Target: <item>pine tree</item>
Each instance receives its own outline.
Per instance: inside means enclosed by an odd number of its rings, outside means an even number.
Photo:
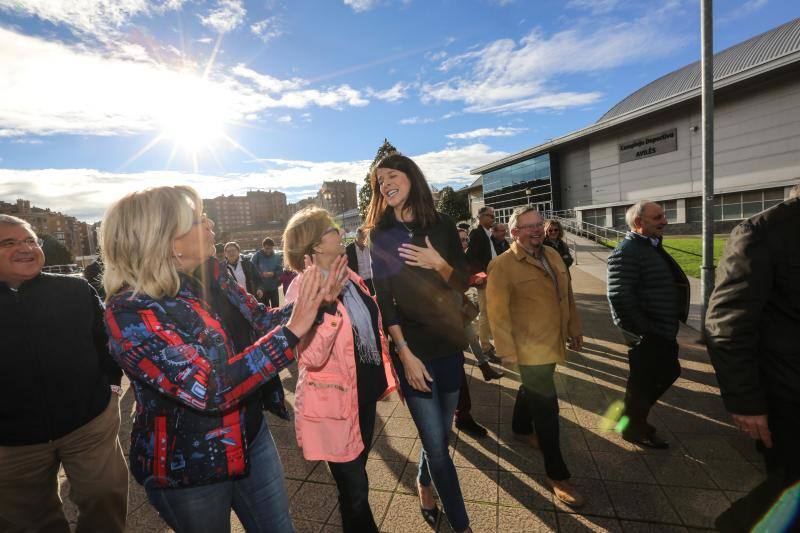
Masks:
[[[48,234],[41,235],[43,242],[42,248],[45,255],[45,266],[55,265],[69,264],[73,263],[74,259],[70,251],[56,239]]]
[[[363,220],[366,218],[367,212],[371,199],[372,191],[370,181],[370,175],[373,169],[382,158],[398,150],[385,138],[383,143],[378,150],[366,176],[363,184],[359,191],[358,198],[358,206],[359,214]]]
[[[447,215],[456,221],[469,220],[470,215],[465,195],[455,192],[452,187],[446,186],[439,193],[439,199],[436,207],[438,211]]]

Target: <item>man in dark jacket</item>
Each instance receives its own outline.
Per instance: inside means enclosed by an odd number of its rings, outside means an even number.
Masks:
[[[800,198],[794,198],[775,206],[741,223],[733,230],[718,268],[718,282],[710,300],[706,321],[706,336],[709,354],[717,376],[723,401],[738,428],[757,441],[766,461],[768,478],[718,518],[716,526],[722,531],[748,531],[773,504],[784,490],[800,481],[800,336],[797,331],[800,326]],[[774,530],[797,530],[782,524]]]
[[[349,268],[358,274],[362,278],[369,289],[371,294],[375,295],[374,286],[372,280],[372,273],[370,253],[366,243],[366,233],[363,228],[358,228],[355,241],[346,246],[346,253]]]
[[[224,263],[228,271],[241,287],[258,299],[263,298],[263,292],[261,288],[261,278],[260,273],[250,260],[240,255],[240,247],[237,242],[232,241],[225,244],[224,251],[225,261]]]
[[[79,509],[77,529],[81,531],[124,531],[127,507],[128,471],[118,437],[120,419],[118,398],[122,372],[110,356],[103,321],[103,309],[96,293],[85,279],[41,273],[44,257],[39,240],[28,223],[15,217],[0,214],[0,338],[2,342],[2,370],[0,374],[0,531],[70,531],[58,493],[58,471],[62,465],[70,482],[70,497]]]
[[[267,237],[262,242],[262,249],[257,251],[251,258],[251,263],[260,271],[262,296],[257,296],[260,301],[269,307],[279,307],[280,303],[278,287],[280,286],[280,277],[283,272],[283,264],[282,257],[274,252],[275,243],[272,238]]]
[[[495,222],[492,226],[492,233],[491,240],[497,254],[498,255],[502,254],[510,248],[510,244],[507,240],[507,229],[506,225],[500,222]]]
[[[478,226],[469,233],[469,245],[466,253],[472,273],[487,272],[489,262],[498,255],[491,238],[492,234],[492,225],[494,221],[494,209],[489,206],[482,206],[478,212]],[[490,342],[491,333],[488,319],[486,299],[486,284],[477,287],[478,297],[478,305],[480,309],[480,314],[478,324],[478,336],[483,353],[489,356],[494,356],[494,348]]]
[[[663,232],[668,222],[660,204],[641,200],[627,210],[626,219],[631,230],[608,258],[608,297],[614,322],[620,329],[629,347],[629,363],[630,369],[625,398],[625,416],[628,420],[621,433],[624,439],[647,447],[667,449],[668,443],[657,436],[655,428],[647,422],[650,409],[679,376],[678,345],[676,341],[680,321],[685,322],[688,316],[689,298],[689,282],[682,269],[662,247]]]
[[[99,257],[87,266],[84,268],[82,275],[95,290],[103,301],[105,298],[105,291],[103,287],[102,280],[103,269],[104,267],[101,258]]]

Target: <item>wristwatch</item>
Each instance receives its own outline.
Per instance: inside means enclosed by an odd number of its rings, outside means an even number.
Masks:
[[[123,392],[121,386],[117,385],[110,385],[110,390],[118,396],[121,397]]]

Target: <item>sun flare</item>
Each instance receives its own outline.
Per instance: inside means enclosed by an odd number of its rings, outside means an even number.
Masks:
[[[162,129],[162,139],[174,142],[175,146],[193,154],[207,150],[212,150],[226,138],[225,129],[226,122],[231,118],[224,102],[209,84],[202,79],[192,76],[186,76],[181,79],[181,83],[173,84],[164,95],[164,105],[159,112],[159,119]]]

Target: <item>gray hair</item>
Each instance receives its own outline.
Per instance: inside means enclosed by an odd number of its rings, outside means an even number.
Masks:
[[[478,209],[478,215],[481,215],[489,211],[490,209],[493,213],[494,209],[492,206],[485,205]]]
[[[528,205],[519,207],[514,210],[508,223],[509,232],[517,228],[517,222],[519,217],[530,212],[535,212],[540,215],[541,218],[544,218],[543,215],[536,206]]]
[[[789,199],[800,198],[800,184],[798,184],[793,187],[792,188],[789,193]]]
[[[228,250],[226,249],[230,247],[234,247],[239,251],[241,251],[240,245],[235,241],[230,241],[225,244],[223,250]]]
[[[646,205],[653,203],[655,203],[649,200],[640,200],[635,203],[628,208],[625,215],[625,220],[630,229],[633,230],[635,229],[635,221],[637,218],[641,218],[644,212]]]
[[[34,233],[35,233],[30,223],[23,219],[10,215],[4,214],[0,214],[0,224],[14,226],[22,226]]]

